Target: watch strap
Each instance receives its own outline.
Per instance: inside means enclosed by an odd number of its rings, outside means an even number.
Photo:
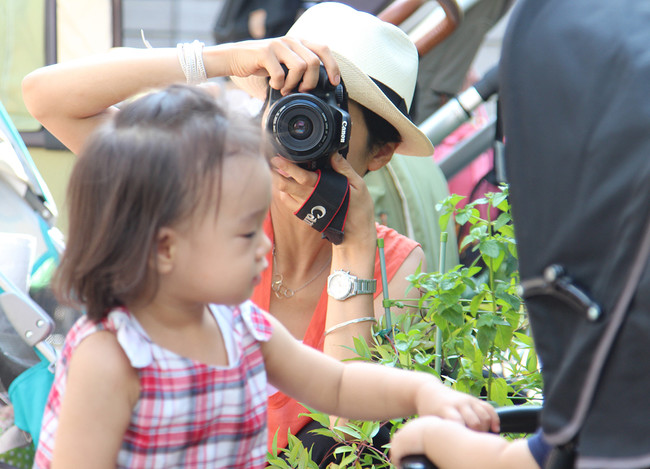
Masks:
[[[357,278],[355,284],[356,282],[356,288],[353,294],[374,294],[376,291],[376,286],[377,282],[376,279],[361,279]]]

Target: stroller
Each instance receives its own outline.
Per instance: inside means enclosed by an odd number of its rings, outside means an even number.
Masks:
[[[506,164],[519,256],[522,285],[538,353],[543,364],[545,402],[540,424],[548,442],[569,456],[579,468],[650,468],[648,379],[650,364],[645,358],[650,327],[650,151],[648,128],[650,121],[650,56],[647,45],[650,40],[650,3],[631,0],[612,2],[585,0],[522,0],[515,8],[504,39],[500,69],[500,92],[506,138]]]
[[[62,344],[66,332],[80,313],[67,308],[63,308],[56,303],[49,287],[49,281],[63,248],[62,236],[54,226],[57,210],[49,191],[34,164],[23,142],[4,108],[0,102],[0,216],[0,351],[2,355],[0,362],[0,388],[3,404],[2,431],[0,435],[0,459],[21,466],[26,463],[24,451],[12,451],[17,448],[27,448],[26,454],[32,449],[32,438],[37,441],[43,404],[53,377],[49,367],[56,359],[58,346]],[[10,418],[12,405],[8,402],[13,403],[13,426]]]
[[[544,379],[544,407],[539,418],[544,438],[554,447],[545,468],[650,468],[648,379],[650,362],[645,359],[650,328],[650,102],[648,94],[650,79],[650,3],[631,0],[612,2],[585,0],[520,0],[514,8],[503,43],[499,72],[499,92],[505,137],[506,173],[518,248],[522,295],[525,300]],[[431,467],[419,459],[409,469]]]

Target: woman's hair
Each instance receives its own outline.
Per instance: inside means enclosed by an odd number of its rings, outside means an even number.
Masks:
[[[96,321],[102,319],[112,307],[125,305],[135,301],[150,301],[158,288],[156,257],[157,234],[162,227],[171,227],[197,214],[197,210],[218,209],[207,202],[219,197],[224,158],[236,155],[261,155],[261,133],[259,127],[243,116],[225,112],[208,93],[197,88],[181,85],[173,85],[166,89],[145,95],[126,105],[91,135],[73,170],[68,187],[69,224],[66,248],[54,280],[56,292],[62,302],[84,306],[89,318]]]
[[[368,150],[372,150],[389,143],[400,143],[402,140],[401,136],[395,127],[382,117],[364,106],[359,104],[362,111],[363,117],[368,130],[366,146]]]

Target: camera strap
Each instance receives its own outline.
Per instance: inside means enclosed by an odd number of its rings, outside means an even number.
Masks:
[[[334,244],[339,244],[343,241],[344,227],[349,204],[349,182],[346,177],[330,168],[315,170],[319,177],[312,193],[295,215],[316,230],[322,233],[323,238],[327,239]]]

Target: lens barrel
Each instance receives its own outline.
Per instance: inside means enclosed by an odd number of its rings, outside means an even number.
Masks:
[[[327,105],[314,96],[304,93],[297,93],[283,97],[275,103],[268,116],[269,125],[277,151],[284,156],[298,163],[308,162],[330,153],[333,138],[335,118]]]
[[[270,132],[272,144],[277,153],[307,169],[313,170],[329,166],[329,156],[337,151],[345,155],[349,143],[350,127],[350,119],[347,109],[347,95],[342,83],[336,86],[331,85],[323,66],[321,66],[318,85],[308,93],[295,92],[285,96],[273,88],[269,88],[269,110],[266,120],[266,128]]]

